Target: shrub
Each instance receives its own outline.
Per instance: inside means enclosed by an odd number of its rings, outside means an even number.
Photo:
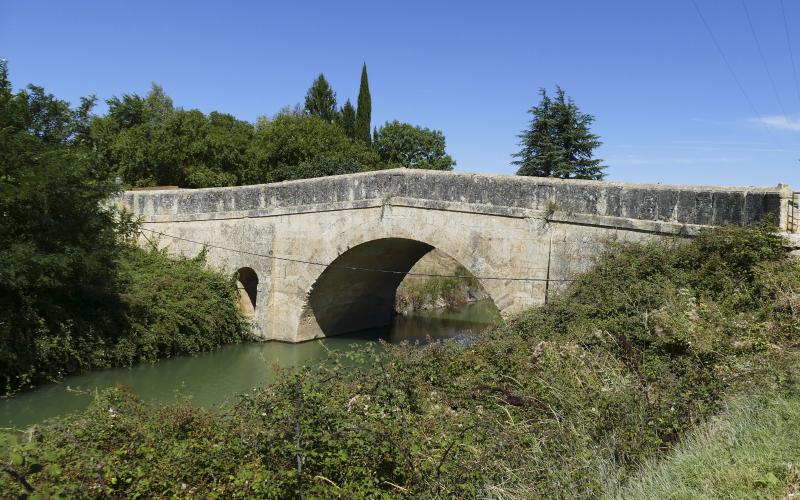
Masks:
[[[6,392],[12,392],[77,372],[156,361],[161,358],[207,351],[224,344],[239,342],[248,337],[249,326],[237,311],[237,292],[232,278],[206,267],[203,255],[194,259],[168,257],[163,251],[142,249],[123,244],[120,249],[116,280],[107,300],[102,304],[87,304],[89,318],[111,316],[115,321],[93,321],[78,317],[77,321],[69,318],[53,326],[41,322],[29,343],[13,343],[17,353],[23,353],[25,362],[3,366],[2,374],[7,381]]]
[[[243,396],[234,410],[218,414],[184,405],[151,410],[120,389],[101,395],[88,412],[36,428],[27,442],[7,440],[3,460],[42,494],[136,496],[296,497],[301,492],[310,497],[597,497],[628,481],[643,464],[668,454],[688,431],[718,413],[728,398],[760,393],[779,400],[797,393],[796,290],[800,289],[800,267],[758,229],[724,229],[685,244],[615,245],[560,298],[487,332],[467,346],[445,341],[421,347],[388,346],[380,352],[362,347],[315,367],[284,372],[274,385]],[[8,495],[24,493],[22,484],[7,473],[0,486]],[[768,242],[767,250],[742,259],[755,238]]]

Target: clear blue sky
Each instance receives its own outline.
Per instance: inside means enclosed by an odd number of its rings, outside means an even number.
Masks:
[[[510,155],[518,149],[516,136],[529,120],[526,110],[537,101],[537,88],[561,85],[583,110],[596,116],[594,130],[605,141],[597,154],[607,162],[609,179],[625,181],[766,185],[788,182],[800,190],[800,91],[794,79],[779,0],[746,0],[752,23],[777,90],[777,97],[758,51],[740,0],[696,0],[748,97],[743,96],[690,0],[622,1],[433,2],[185,2],[169,1],[39,2],[0,0],[0,57],[7,58],[15,87],[33,82],[72,102],[91,92],[103,99],[124,93],[145,93],[152,81],[161,84],[179,107],[223,111],[253,122],[259,115],[272,115],[283,106],[301,102],[312,79],[321,71],[330,79],[340,101],[356,98],[362,60],[368,64],[373,106],[373,125],[395,119],[442,130],[459,171],[513,173]],[[784,0],[795,65],[800,72],[800,0]]]

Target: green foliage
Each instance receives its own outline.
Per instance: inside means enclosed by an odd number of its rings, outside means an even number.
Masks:
[[[101,312],[106,305],[114,309],[118,250],[117,239],[130,232],[130,222],[102,204],[113,191],[113,186],[93,169],[87,152],[79,147],[83,108],[73,111],[67,102],[58,100],[34,85],[13,95],[7,76],[7,69],[4,64],[0,70],[5,85],[0,90],[0,248],[0,371],[4,393],[37,378],[37,342],[43,341],[43,335],[64,335],[68,330],[77,343],[99,328],[113,328],[120,320],[115,315]],[[56,365],[54,373],[63,368]]]
[[[349,99],[348,99],[342,108],[339,115],[340,117],[340,124],[346,136],[351,139],[356,139],[356,113],[354,108]]]
[[[364,62],[362,69],[359,92],[357,102],[357,108],[355,122],[355,135],[356,139],[366,144],[370,144],[371,112],[372,106],[366,66]]]
[[[736,399],[718,416],[691,432],[687,439],[661,461],[647,463],[643,471],[622,487],[608,493],[609,497],[630,499],[647,498],[682,498],[705,499],[728,498],[793,498],[800,493],[800,393],[796,391],[786,396],[773,394]]]
[[[111,365],[128,365],[139,362],[153,362],[159,359],[182,354],[192,354],[211,350],[222,345],[240,342],[249,338],[249,327],[237,310],[238,292],[232,278],[205,266],[204,253],[193,259],[169,257],[164,250],[144,250],[131,246],[125,248],[120,270],[121,294],[129,325],[124,334],[117,337],[111,355]]]
[[[231,278],[206,267],[203,257],[192,259],[175,259],[158,250],[146,251],[133,246],[123,245],[118,252],[116,266],[109,268],[116,272],[102,297],[87,297],[69,283],[60,285],[49,298],[62,314],[58,323],[47,322],[42,312],[50,312],[43,306],[34,303],[29,309],[37,322],[31,331],[22,330],[8,319],[0,323],[4,337],[0,373],[4,379],[6,393],[78,372],[148,362],[183,354],[192,354],[211,350],[222,345],[240,342],[249,338],[249,326],[237,310],[238,292]],[[83,298],[83,303],[70,304],[63,296]]]
[[[156,84],[146,96],[124,95],[121,99],[114,97],[108,101],[109,111],[106,116],[93,118],[91,129],[91,136],[98,162],[104,170],[134,186],[172,185],[192,188],[241,184],[244,177],[249,174],[251,163],[249,151],[255,132],[254,126],[229,115],[213,112],[208,116],[197,110],[173,109],[172,102]]]
[[[786,493],[797,471],[780,468],[784,459],[793,460],[797,389],[799,385],[797,344],[800,265],[780,251],[780,242],[762,229],[724,229],[681,244],[613,245],[596,267],[556,300],[486,333],[467,346],[445,341],[424,346],[386,346],[382,353],[359,348],[313,368],[284,373],[272,387],[243,396],[235,409],[218,414],[184,405],[152,410],[119,389],[100,395],[90,411],[36,428],[29,447],[11,446],[9,456],[37,492],[92,495],[137,496],[297,497],[301,490],[307,497],[494,497],[517,498],[566,497],[596,498],[628,483],[632,494],[670,484],[651,478],[679,476],[684,483],[698,482],[749,496]],[[678,459],[670,451],[690,429],[717,413],[725,399],[735,395],[768,394],[775,402],[762,398],[740,417],[735,410],[729,424],[734,430],[696,446],[694,436],[685,444],[698,458]],[[674,463],[644,476],[643,491],[634,480],[640,465],[663,456]],[[693,282],[694,273],[718,254],[721,263],[710,276]],[[7,474],[0,482],[7,495],[24,493],[22,484]],[[746,467],[739,476],[729,460],[732,452]],[[723,473],[733,478],[728,486],[710,476]],[[727,300],[745,289],[752,300]]]
[[[136,230],[132,219],[107,203],[116,186],[106,178],[106,171],[95,164],[89,145],[87,119],[93,100],[88,98],[76,109],[33,86],[13,94],[4,62],[0,69],[0,202],[0,392],[8,393],[48,380],[54,380],[70,373],[208,349],[221,343],[241,340],[247,330],[236,314],[236,291],[230,279],[206,270],[202,262],[176,261],[131,248],[125,242]],[[140,102],[130,97],[123,113],[122,103],[113,112],[133,121],[170,112],[171,103],[157,92]]]
[[[452,170],[456,162],[445,152],[445,138],[441,131],[424,128],[394,121],[387,123],[377,131],[374,147],[378,154],[381,164],[391,168],[400,167],[439,170]]]
[[[327,122],[331,123],[337,118],[336,95],[322,73],[314,81],[309,89],[305,98],[305,109],[306,113],[312,116],[316,116]]]
[[[365,145],[348,139],[343,130],[335,124],[329,123],[315,116],[280,115],[273,120],[262,122],[256,133],[253,149],[254,167],[249,176],[244,178],[245,183],[272,182],[325,175],[329,172],[346,173],[373,169],[377,161],[376,154]]]
[[[773,274],[762,271],[788,262],[781,238],[762,228],[726,228],[704,231],[689,244],[677,241],[670,244],[612,244],[593,271],[580,276],[566,295],[515,320],[511,327],[529,338],[570,339],[616,353],[639,379],[647,402],[651,430],[660,446],[668,446],[695,422],[716,410],[725,391],[745,372],[754,372],[774,353],[768,346],[790,344],[791,325],[798,325],[793,314],[776,314],[771,301],[761,301],[764,295],[775,294],[775,287],[768,288],[765,280],[774,278]],[[792,274],[780,279],[797,284],[800,277],[794,265]]]
[[[127,94],[107,100],[108,112],[103,116],[91,116],[95,97],[85,98],[77,109],[73,110],[65,103],[45,94],[40,87],[31,86],[12,108],[27,98],[38,111],[31,114],[33,122],[26,125],[44,143],[65,141],[85,147],[86,161],[106,178],[119,177],[125,186],[141,187],[164,186],[196,188],[264,183],[348,173],[400,165],[416,168],[451,169],[454,162],[444,151],[444,138],[441,132],[402,125],[389,126],[379,151],[370,147],[371,101],[365,65],[363,66],[357,109],[348,100],[339,112],[336,107],[336,94],[321,73],[306,94],[305,107],[286,108],[270,119],[262,118],[254,125],[227,114],[177,108],[161,87],[154,83],[147,95]],[[12,109],[10,115],[20,115]]]
[[[541,102],[528,111],[533,115],[529,129],[520,134],[522,150],[512,156],[519,159],[511,163],[520,166],[516,175],[586,179],[603,179],[601,160],[592,158],[594,149],[602,144],[598,136],[590,132],[590,127],[594,120],[594,116],[580,112],[571,98],[567,98],[563,89],[557,86],[555,99],[550,98],[545,89],[540,89]]]

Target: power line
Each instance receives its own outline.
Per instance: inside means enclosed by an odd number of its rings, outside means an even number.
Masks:
[[[697,0],[691,0],[692,3],[702,23],[705,27],[713,43],[724,62],[729,72],[754,114],[759,118],[759,122],[764,128],[768,135],[780,146],[780,144],[773,135],[764,122],[762,116],[758,111],[741,83],[728,59],[717,40],[709,24],[703,15],[696,1]]]
[[[798,101],[800,101],[800,83],[798,83],[798,78],[794,55],[793,54],[792,46],[788,28],[788,24],[786,16],[784,4],[783,0],[780,0],[781,9],[786,37],[788,47],[790,56],[790,60],[793,72],[793,76],[795,87],[797,93]]]
[[[354,271],[361,271],[390,274],[395,275],[450,278],[487,280],[516,281],[549,282],[555,281],[568,282],[578,281],[573,279],[533,278],[505,277],[495,277],[464,275],[446,275],[426,273],[397,271],[393,270],[337,265],[266,254],[263,254],[206,243],[161,232],[145,228],[140,228],[140,231],[144,231],[181,241],[197,244],[205,247],[258,257],[278,260],[295,263],[318,266],[326,268],[339,269]],[[154,243],[143,234],[142,234],[152,245]]]
[[[753,37],[760,57],[778,103],[783,115],[788,118],[788,115],[780,97],[775,81],[769,69],[767,62],[750,16],[749,11],[744,0],[742,0],[742,4],[748,23],[751,32]]]

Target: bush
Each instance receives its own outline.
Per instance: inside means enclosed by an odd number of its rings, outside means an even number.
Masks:
[[[29,343],[18,342],[5,346],[6,350],[13,349],[17,359],[25,362],[3,366],[2,375],[6,381],[6,392],[11,393],[21,388],[29,388],[46,381],[53,381],[77,372],[156,361],[163,358],[206,351],[225,344],[239,342],[248,337],[249,326],[237,310],[237,291],[232,278],[206,267],[203,256],[194,259],[170,258],[163,251],[142,249],[123,244],[120,250],[115,287],[104,304],[88,305],[87,318],[68,319],[54,326],[41,323]],[[104,315],[111,316],[115,321],[92,321]]]
[[[4,461],[44,494],[135,496],[295,497],[301,492],[310,497],[597,497],[632,479],[641,465],[668,454],[686,433],[719,412],[727,399],[750,394],[791,397],[799,386],[795,289],[800,291],[800,267],[783,253],[779,241],[760,229],[712,230],[689,243],[612,246],[595,267],[555,301],[487,332],[468,346],[447,342],[420,347],[388,346],[381,352],[361,348],[315,368],[285,372],[273,386],[244,396],[234,410],[218,414],[184,405],[151,410],[120,389],[101,395],[88,412],[36,428],[28,442],[7,442]],[[23,494],[22,484],[7,474],[0,482],[7,494]],[[764,249],[751,259],[739,245]]]
[[[92,140],[89,133],[92,98],[84,98],[77,110],[34,85],[13,93],[5,62],[0,59],[0,385],[0,394],[6,394],[75,372],[155,359],[180,353],[190,353],[244,338],[246,328],[236,314],[234,286],[230,278],[205,269],[203,261],[170,260],[164,255],[131,248],[124,242],[135,233],[136,226],[130,217],[110,207],[107,201],[117,187],[98,163],[97,152],[88,147]],[[128,107],[128,111],[158,109],[163,97]]]
[[[127,247],[121,267],[122,292],[121,296],[128,318],[129,328],[119,338],[113,348],[113,364],[128,365],[138,362],[153,362],[162,358],[208,351],[225,344],[236,343],[248,338],[249,326],[237,310],[238,294],[233,278],[206,266],[204,253],[193,259],[169,257],[164,250],[143,250],[136,247]]]

